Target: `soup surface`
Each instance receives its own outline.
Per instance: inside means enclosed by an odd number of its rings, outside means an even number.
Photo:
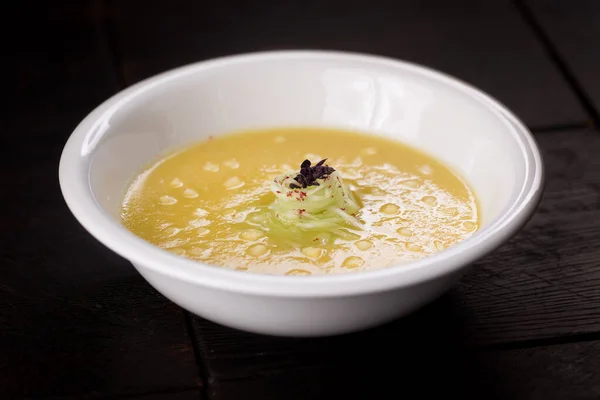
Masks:
[[[236,270],[281,275],[318,275],[380,269],[426,256],[449,247],[466,238],[478,229],[478,211],[473,193],[461,179],[438,161],[401,143],[378,136],[330,129],[283,128],[231,134],[208,140],[166,156],[139,175],[127,192],[123,202],[122,217],[124,225],[138,236],[168,251],[213,265]],[[300,169],[304,160],[310,160],[312,168]],[[305,180],[289,180],[302,173],[309,177]],[[338,207],[322,211],[333,206],[334,196]],[[314,177],[314,184],[303,187]],[[314,165],[327,158],[319,167]]]

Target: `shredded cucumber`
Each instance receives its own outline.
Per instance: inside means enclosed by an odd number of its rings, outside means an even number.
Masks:
[[[336,171],[325,178],[317,180],[318,186],[312,186],[305,188],[292,189],[293,185],[299,186],[298,182],[292,177],[294,173],[278,175],[271,184],[271,190],[275,197],[275,202],[269,207],[272,213],[272,221],[277,222],[288,229],[292,227],[305,231],[326,231],[333,232],[343,227],[350,227],[356,229],[361,229],[362,225],[355,215],[359,211],[360,207],[353,194],[344,183],[338,172]]]
[[[274,240],[296,246],[313,245],[325,245],[338,238],[344,240],[355,240],[361,236],[359,232],[365,228],[357,216],[361,206],[352,192],[344,183],[339,173],[327,165],[323,159],[312,167],[310,161],[306,160],[301,164],[300,173],[291,172],[279,175],[270,184],[270,189],[275,198],[271,205],[263,205],[247,219],[247,223],[262,229]]]

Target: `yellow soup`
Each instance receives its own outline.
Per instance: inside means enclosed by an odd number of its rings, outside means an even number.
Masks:
[[[421,258],[447,248],[471,235],[478,227],[478,211],[473,193],[463,180],[438,161],[401,143],[377,136],[339,130],[286,128],[236,133],[212,139],[189,147],[167,156],[140,174],[128,190],[123,203],[122,216],[124,225],[138,236],[173,253],[220,267],[250,272],[283,275],[316,275],[380,269]],[[301,162],[309,159],[312,167],[327,157],[318,173],[330,172],[312,186],[303,187],[299,184],[280,190],[283,178],[292,178],[301,172]],[[343,186],[354,200],[352,208],[341,203],[334,213],[309,215],[320,192],[319,202],[334,198],[334,191]],[[331,228],[328,221],[343,222],[347,220],[352,223]],[[284,212],[290,218],[279,221]],[[278,200],[281,207],[272,208]]]

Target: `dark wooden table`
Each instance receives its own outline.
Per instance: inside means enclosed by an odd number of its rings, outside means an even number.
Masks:
[[[0,138],[0,399],[39,399],[137,398],[145,400],[232,399],[392,399],[458,395],[462,399],[600,399],[600,131],[600,0],[526,0],[456,0],[210,0],[75,0],[41,2],[17,1],[3,9],[3,63],[9,70],[5,76]],[[537,214],[518,236],[472,268],[459,285],[433,304],[411,316],[380,328],[343,337],[308,340],[272,338],[238,332],[190,315],[155,292],[128,263],[98,244],[78,225],[65,206],[58,188],[57,163],[63,145],[73,128],[92,108],[119,90],[150,75],[194,61],[240,52],[290,48],[340,49],[386,55],[425,64],[454,75],[484,89],[513,109],[532,129],[542,149],[547,169],[547,189]]]

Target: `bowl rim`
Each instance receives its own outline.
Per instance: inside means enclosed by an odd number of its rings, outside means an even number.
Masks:
[[[513,235],[529,220],[539,203],[544,187],[544,170],[542,158],[534,137],[520,120],[506,107],[491,96],[461,80],[434,69],[410,62],[372,54],[325,50],[274,50],[239,54],[206,60],[178,67],[145,79],[117,93],[98,106],[83,119],[71,134],[63,149],[59,164],[59,183],[65,202],[76,219],[92,236],[116,253],[132,262],[137,269],[144,268],[165,276],[192,284],[225,291],[271,297],[337,297],[380,292],[418,284],[459,271],[501,245]],[[410,72],[452,87],[477,101],[505,122],[508,132],[517,143],[524,161],[525,172],[519,195],[494,221],[463,241],[447,249],[426,257],[384,269],[344,274],[303,277],[299,276],[282,276],[240,272],[213,266],[172,254],[138,237],[101,209],[94,198],[89,181],[90,140],[102,136],[96,133],[114,112],[133,99],[153,88],[186,75],[223,67],[257,61],[291,59],[357,62],[376,67],[389,67]]]

